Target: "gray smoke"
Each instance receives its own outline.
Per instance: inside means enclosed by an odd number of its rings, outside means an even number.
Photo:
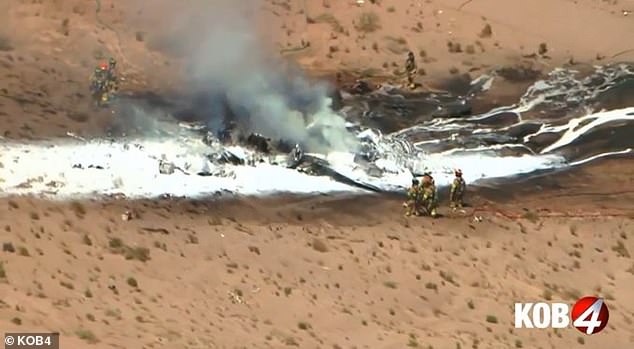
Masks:
[[[247,119],[248,128],[267,137],[301,144],[310,151],[323,152],[334,150],[356,150],[357,144],[356,138],[345,128],[345,120],[331,109],[331,101],[328,97],[328,86],[321,84],[312,84],[299,73],[290,74],[285,65],[267,45],[267,39],[263,39],[256,13],[265,13],[260,8],[265,2],[258,0],[244,0],[232,2],[228,0],[204,1],[180,1],[181,7],[166,3],[169,15],[167,20],[163,17],[163,27],[168,28],[167,36],[163,37],[161,46],[167,46],[184,57],[190,87],[199,92],[207,92],[209,96],[215,96],[215,102],[207,104],[210,125],[218,126],[228,109],[234,114]],[[157,9],[157,5],[153,0],[152,7]],[[223,98],[227,105],[221,106]]]

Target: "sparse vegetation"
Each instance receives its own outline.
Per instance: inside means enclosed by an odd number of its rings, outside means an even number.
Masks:
[[[0,280],[2,280],[6,279],[6,272],[4,267],[4,263],[2,262],[0,262]]]
[[[11,319],[11,323],[12,323],[19,326],[20,325],[22,324],[22,320],[20,319],[21,318],[15,317]]]
[[[142,247],[127,247],[124,255],[127,260],[135,260],[139,261],[144,262],[148,261],[150,258],[149,253],[150,255],[150,252],[148,248]]]
[[[309,324],[305,322],[299,322],[298,324],[298,328],[302,330],[307,330],[311,329],[311,328],[310,324]]]
[[[85,10],[82,6],[76,5],[74,7],[73,5],[72,12],[75,14],[77,14],[81,16],[85,14]]]
[[[187,238],[187,243],[194,244],[198,244],[199,242],[199,240],[197,236],[193,234],[189,234]]]
[[[345,31],[343,27],[340,22],[339,22],[335,16],[329,13],[324,13],[314,18],[309,18],[308,21],[310,23],[325,23],[330,24],[330,25],[332,29],[335,33],[344,33]]]
[[[61,286],[66,288],[72,290],[74,289],[74,285],[72,283],[64,281],[60,281],[60,284]]]
[[[290,346],[299,346],[299,344],[297,340],[293,337],[292,337],[288,336],[290,337],[285,338],[284,343],[285,345]]]
[[[548,52],[547,44],[545,43],[540,43],[538,49],[538,54],[543,56],[544,55]]]
[[[28,257],[30,256],[29,252],[27,248],[23,246],[20,246],[18,249],[18,255],[26,257]]]
[[[532,81],[536,79],[541,75],[541,71],[536,69],[533,66],[521,64],[514,66],[507,66],[497,70],[498,75],[509,81],[514,82],[519,82]]]
[[[81,218],[86,215],[86,211],[87,212],[84,206],[81,202],[77,201],[73,201],[72,203],[71,201],[70,207],[71,209],[78,218]]]
[[[528,220],[533,223],[536,223],[539,219],[539,217],[537,213],[531,210],[526,210],[523,214],[522,216],[523,218]]]
[[[10,40],[7,36],[1,35],[0,36],[0,51],[2,51],[6,52],[11,51],[14,49],[12,45],[11,44]]]
[[[70,28],[70,20],[67,18],[66,18],[62,20],[60,30],[63,35],[68,36],[69,36]]]
[[[496,316],[492,315],[487,315],[486,318],[486,322],[496,324],[498,323],[498,320]]]
[[[81,123],[85,122],[89,120],[89,115],[86,113],[79,111],[70,111],[67,113],[67,117],[72,120]],[[78,216],[78,218],[83,218],[83,216]]]
[[[451,284],[456,284],[455,280],[454,280],[452,275],[448,272],[443,271],[439,271],[439,276],[445,281]]]
[[[150,252],[149,248],[136,246],[137,247],[131,247],[124,244],[120,238],[113,238],[109,240],[109,246],[111,251],[116,254],[120,254],[124,256],[128,260],[135,260],[143,262],[150,260]]]
[[[85,329],[81,329],[76,331],[76,335],[81,339],[91,344],[94,344],[98,342],[98,340],[96,336],[92,331]]]
[[[164,243],[159,242],[161,241],[154,241],[153,245],[155,246],[153,247],[160,249],[164,251],[167,251],[167,245]]]
[[[462,51],[462,47],[460,43],[450,41],[447,43],[448,51],[451,53],[461,53]]]
[[[120,312],[116,309],[109,309],[105,311],[105,315],[108,317],[111,317],[116,319],[120,319],[121,317],[121,316]]]
[[[629,258],[631,257],[629,252],[626,247],[623,241],[619,240],[618,242],[617,240],[617,245],[613,246],[612,249],[615,253],[616,251],[617,256],[625,258]]]
[[[3,252],[14,253],[16,251],[15,248],[11,242],[5,242],[7,243],[3,243]]]
[[[482,38],[490,38],[493,34],[491,25],[487,23],[483,28],[480,33],[479,36]]]
[[[545,289],[542,295],[542,296],[544,299],[549,301],[552,300],[553,296],[553,293],[551,289],[547,288],[548,289]]]
[[[563,294],[566,298],[573,301],[578,299],[581,298],[582,295],[580,291],[573,289],[566,289],[564,293]]]
[[[128,277],[130,278],[127,278],[127,283],[130,287],[137,288],[138,288],[138,283],[136,279],[132,277]]]
[[[328,250],[328,248],[324,241],[316,238],[312,240],[312,248],[316,251],[323,253],[327,252]]]
[[[85,245],[92,246],[92,241],[89,236],[85,234],[82,239],[82,241]]]
[[[141,31],[137,31],[135,34],[135,37],[136,41],[141,42],[143,42],[145,39],[145,33]]]
[[[386,36],[385,38],[386,42],[386,46],[387,50],[394,54],[399,55],[405,54],[405,53],[409,51],[408,47],[407,46],[407,41],[405,38],[401,37],[396,37]]]
[[[356,25],[355,26],[357,30],[366,33],[374,32],[381,28],[379,16],[373,12],[365,12],[360,14],[356,21]]]
[[[395,289],[397,288],[397,283],[392,281],[385,281],[383,284],[384,286],[388,288]]]
[[[116,249],[116,250],[120,249],[124,247],[123,241],[119,238],[113,238],[109,240],[109,247],[112,249]]]
[[[410,347],[415,348],[419,347],[419,344],[415,335],[413,333],[409,335],[409,338],[407,346]]]

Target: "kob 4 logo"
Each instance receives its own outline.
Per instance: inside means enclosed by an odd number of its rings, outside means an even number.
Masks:
[[[580,331],[588,335],[598,333],[605,328],[608,322],[609,314],[608,308],[603,299],[592,296],[580,298],[573,306],[571,311],[569,305],[564,303],[515,303],[515,328],[536,328],[540,329],[549,328],[565,328],[569,326],[571,321],[574,327]]]

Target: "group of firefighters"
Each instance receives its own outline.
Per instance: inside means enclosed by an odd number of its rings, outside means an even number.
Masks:
[[[428,173],[424,173],[421,181],[413,178],[411,187],[407,190],[407,201],[403,204],[406,209],[405,216],[426,216],[437,217],[437,211],[438,203],[435,183],[433,177]],[[455,170],[455,177],[452,183],[450,191],[450,207],[455,210],[463,207],[463,199],[466,188],[466,183],[463,178],[461,169]]]
[[[114,58],[110,58],[108,63],[102,63],[96,67],[93,74],[90,79],[91,84],[90,88],[93,95],[96,99],[97,104],[101,105],[108,102],[112,95],[118,91],[118,78],[116,72],[116,61]]]

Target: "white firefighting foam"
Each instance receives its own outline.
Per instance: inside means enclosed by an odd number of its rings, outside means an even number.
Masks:
[[[209,160],[209,154],[219,151],[203,143],[200,136],[193,133],[182,133],[177,136],[161,138],[80,141],[73,139],[36,143],[0,143],[0,195],[40,195],[50,198],[65,199],[95,197],[111,194],[123,194],[131,198],[148,198],[169,195],[196,198],[226,192],[244,195],[263,195],[282,192],[307,194],[312,193],[357,192],[363,191],[360,187],[344,183],[326,175],[310,175],[278,164],[271,158],[267,158],[240,147],[222,147],[244,161],[247,165],[222,164]],[[534,134],[565,130],[558,139],[541,153],[518,156],[501,156],[495,146],[464,150],[459,149],[431,154],[401,152],[387,145],[379,150],[378,158],[371,163],[355,162],[355,154],[339,152],[326,155],[310,154],[313,158],[320,158],[328,163],[329,169],[352,182],[381,191],[401,190],[409,186],[413,173],[431,172],[439,186],[450,184],[453,169],[460,167],[468,184],[484,179],[506,177],[541,170],[578,165],[610,155],[632,153],[632,148],[596,155],[569,163],[556,152],[608,122],[622,122],[634,120],[634,107],[612,111],[595,113],[572,120],[564,127],[551,127],[546,124]],[[164,175],[159,169],[162,162],[173,164],[175,171]]]
[[[130,143],[102,141],[81,142],[73,141],[43,144],[16,144],[4,143],[0,152],[0,189],[3,194],[32,194],[61,199],[80,197],[91,197],[120,193],[132,198],[156,197],[166,194],[177,196],[200,197],[224,191],[246,195],[260,195],[283,192],[302,193],[357,192],[359,188],[341,183],[328,176],[316,176],[264,162],[253,165],[216,165],[208,160],[203,147],[191,147],[192,139],[187,142],[148,140],[138,140]],[[425,166],[434,173],[439,185],[449,183],[451,167],[460,164],[468,181],[491,177],[507,176],[562,165],[562,159],[555,156],[498,157],[479,154],[456,156],[428,156]],[[372,177],[362,168],[354,163],[352,154],[337,153],[326,156],[334,171],[352,180],[387,191],[399,190],[409,185],[412,177],[410,171],[388,160],[378,161],[377,165],[384,170],[380,177]],[[175,165],[176,169],[173,174],[161,174],[158,167],[162,157]]]

